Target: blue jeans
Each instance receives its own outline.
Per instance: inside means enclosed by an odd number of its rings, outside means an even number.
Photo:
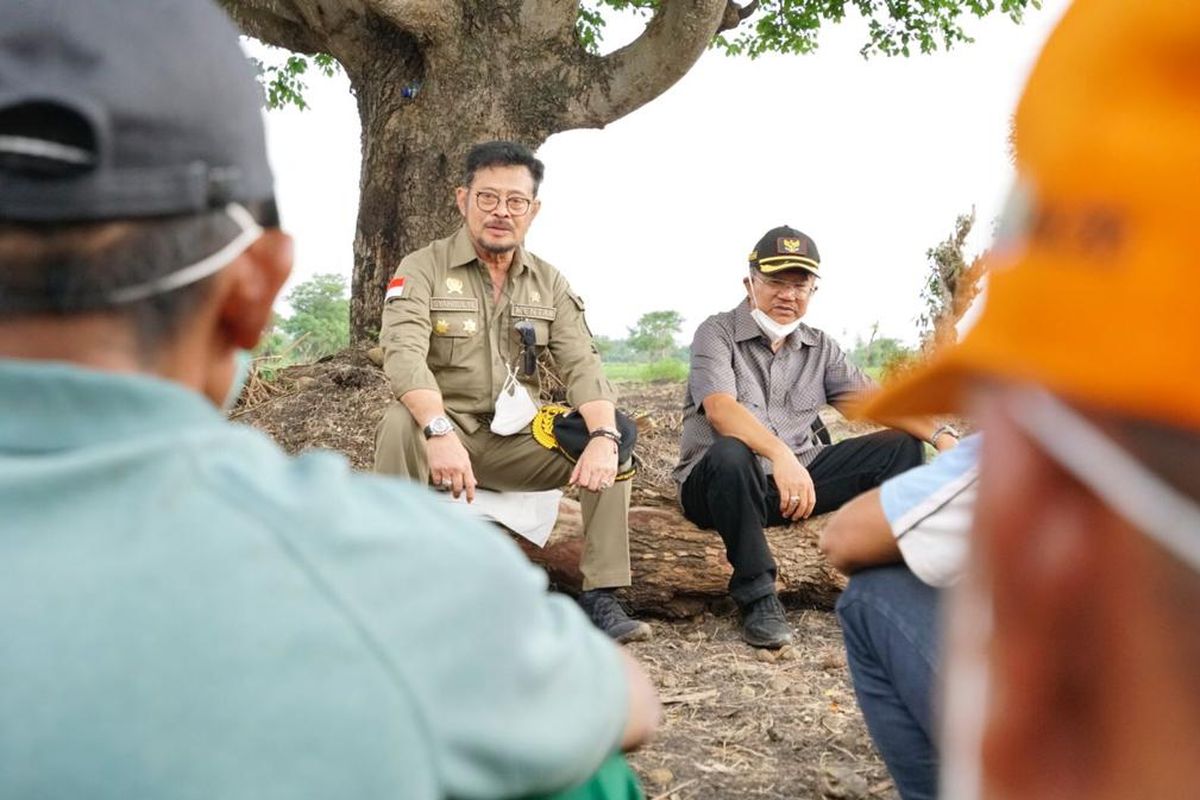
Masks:
[[[872,737],[885,762],[901,796],[906,800],[920,800],[936,798],[938,763],[932,735],[932,696],[938,656],[938,590],[921,582],[902,564],[873,568],[853,574],[836,607],[845,642],[849,667],[858,701]]]

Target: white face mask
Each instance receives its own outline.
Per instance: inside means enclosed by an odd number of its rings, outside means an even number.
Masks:
[[[264,231],[245,207],[236,203],[226,205],[224,211],[238,226],[239,232],[232,240],[216,252],[193,264],[185,266],[163,276],[143,283],[125,287],[112,291],[107,298],[113,304],[129,303],[177,290],[196,283],[222,270],[263,235]],[[249,377],[252,357],[249,351],[239,350],[235,354],[235,373],[222,406],[223,411],[230,411],[239,399]]]
[[[1015,396],[1007,406],[1012,420],[1049,456],[1110,508],[1176,558],[1200,573],[1200,504],[1176,490],[1075,410],[1044,390],[1029,389]],[[952,604],[949,623],[950,660],[945,687],[945,716],[942,739],[945,743],[941,773],[941,796],[975,800],[983,795],[981,753],[991,683],[986,654],[992,623],[991,598],[983,588],[968,582]]]
[[[763,333],[773,345],[781,341],[795,331],[801,322],[799,318],[789,323],[778,323],[757,307],[753,289],[754,275],[752,271],[750,277],[751,286],[748,291],[752,309],[750,313],[752,318]]]
[[[508,365],[508,375],[504,384],[496,399],[490,430],[500,436],[514,435],[524,429],[533,419],[537,413],[538,407],[531,397],[526,387],[517,378],[517,372]]]
[[[164,276],[143,283],[114,290],[106,297],[112,304],[123,304],[170,292],[198,282],[222,270],[263,235],[264,231],[257,223],[247,209],[234,202],[225,207],[224,212],[240,227],[239,235],[215,253],[194,264],[180,268]]]

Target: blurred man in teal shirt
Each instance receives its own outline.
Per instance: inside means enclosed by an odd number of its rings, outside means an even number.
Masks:
[[[645,674],[567,599],[546,594],[546,579],[504,538],[432,500],[423,488],[351,473],[343,459],[323,453],[290,460],[265,436],[226,422],[219,407],[239,390],[244,353],[256,344],[291,265],[291,242],[276,224],[256,84],[229,22],[208,2],[111,0],[88,4],[0,0],[0,631],[0,797],[284,797],[503,798],[578,789],[589,796],[637,796],[627,768],[611,755],[645,740],[657,722],[657,702]]]

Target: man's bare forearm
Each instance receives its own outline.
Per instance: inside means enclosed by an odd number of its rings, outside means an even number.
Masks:
[[[833,566],[844,573],[850,574],[867,567],[900,562],[902,557],[890,525],[883,512],[880,488],[875,488],[849,501],[831,517],[822,532],[819,544],[820,548]]]
[[[438,391],[427,389],[413,389],[401,396],[400,401],[409,411],[419,426],[423,428],[435,417],[445,415],[445,411],[442,397]]]
[[[956,439],[952,437],[945,441],[940,441],[935,444],[931,442],[931,437],[940,428],[940,423],[933,417],[909,416],[883,419],[877,418],[871,420],[880,425],[907,433],[923,442],[928,442],[932,444],[939,450],[947,449],[957,443]],[[832,404],[843,415],[851,417],[856,416],[866,397],[863,393],[840,398]]]
[[[593,400],[580,405],[578,411],[583,417],[589,431],[601,428],[616,429],[615,410],[614,404],[607,400]]]
[[[939,422],[927,417],[899,417],[901,418],[876,420],[879,424],[908,433],[924,442],[928,442],[939,426]]]
[[[784,452],[791,452],[786,444],[776,436],[730,395],[713,394],[703,400],[704,411],[714,429],[718,434],[739,439],[758,455],[773,459]]]

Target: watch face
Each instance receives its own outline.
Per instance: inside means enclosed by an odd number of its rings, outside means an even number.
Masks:
[[[427,435],[438,436],[447,434],[452,430],[452,426],[449,420],[444,417],[434,417],[430,422],[426,429]]]

